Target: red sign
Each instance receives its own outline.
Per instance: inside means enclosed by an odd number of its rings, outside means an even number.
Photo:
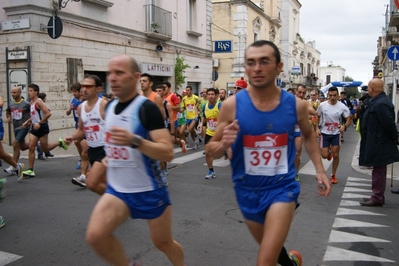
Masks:
[[[399,9],[399,0],[394,0],[394,3],[397,9]]]

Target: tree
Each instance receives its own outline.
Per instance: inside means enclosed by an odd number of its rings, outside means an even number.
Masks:
[[[176,58],[175,71],[175,86],[176,86],[175,90],[176,90],[180,89],[181,85],[185,83],[186,76],[184,75],[185,71],[185,69],[190,68],[190,65],[184,63],[185,59],[186,58],[177,56]]]
[[[347,98],[350,99],[353,97],[359,98],[360,96],[360,95],[359,91],[357,87],[345,87],[345,90]],[[344,78],[344,81],[349,82],[354,81],[353,77],[347,76]]]

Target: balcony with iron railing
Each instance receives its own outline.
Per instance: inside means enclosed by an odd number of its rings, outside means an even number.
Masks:
[[[147,37],[163,40],[172,40],[172,12],[166,10],[152,4],[148,4],[150,5],[145,5],[145,33]]]

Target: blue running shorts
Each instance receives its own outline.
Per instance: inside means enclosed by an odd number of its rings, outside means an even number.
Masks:
[[[236,198],[239,205],[241,211],[245,219],[259,223],[264,225],[266,214],[271,205],[278,202],[296,202],[298,208],[298,199],[300,191],[300,184],[292,178],[289,182],[281,183],[277,183],[272,186],[264,187],[249,187],[239,183],[242,182],[235,182],[235,188]]]
[[[321,135],[321,139],[320,144],[321,144],[321,148],[325,148],[335,146],[341,146],[341,143],[340,134],[332,135],[330,135],[322,133]]]
[[[114,196],[120,199],[127,205],[130,210],[130,214],[132,219],[154,219],[162,215],[168,205],[171,205],[170,199],[166,187],[159,188],[154,190],[150,191],[135,193],[123,193],[115,191],[108,183],[107,188],[105,192]]]

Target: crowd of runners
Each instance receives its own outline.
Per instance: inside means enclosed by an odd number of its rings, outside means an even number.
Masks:
[[[59,137],[58,142],[48,143],[50,111],[45,103],[45,95],[40,97],[40,87],[31,83],[28,89],[29,103],[21,97],[21,89],[17,87],[11,89],[12,101],[6,110],[8,122],[14,125],[13,157],[5,153],[0,141],[0,158],[11,166],[3,170],[9,175],[16,175],[19,181],[35,177],[34,166],[38,144],[45,156],[52,157],[51,150],[59,147],[65,150],[73,143],[76,147],[80,156],[76,166],[81,172],[79,176],[71,179],[72,184],[89,189],[101,196],[91,215],[86,234],[87,242],[98,255],[112,265],[139,265],[130,260],[119,240],[112,233],[128,217],[147,220],[153,243],[175,265],[184,265],[184,255],[182,246],[173,239],[171,231],[171,205],[167,189],[168,164],[173,158],[173,145],[180,147],[183,154],[190,148],[195,150],[204,145],[205,163],[204,178],[210,180],[218,176],[213,167],[213,159],[223,157],[231,160],[233,181],[238,203],[250,231],[259,245],[258,265],[302,265],[302,259],[297,251],[287,252],[283,246],[297,205],[300,188],[299,170],[302,147],[306,150],[314,165],[319,195],[329,196],[331,184],[337,184],[339,179],[336,174],[339,163],[339,153],[346,129],[357,119],[356,110],[359,104],[357,100],[350,101],[334,86],[325,94],[317,90],[311,91],[307,100],[308,89],[302,85],[293,90],[283,91],[275,85],[275,77],[280,73],[283,66],[278,48],[270,41],[257,41],[248,47],[245,54],[245,67],[249,84],[243,79],[238,79],[232,91],[213,88],[202,89],[200,96],[195,95],[192,87],[187,86],[180,95],[171,91],[171,84],[167,81],[155,85],[151,75],[139,72],[138,65],[132,57],[125,55],[114,56],[109,62],[107,79],[115,99],[102,96],[101,91],[104,85],[96,75],[86,75],[80,83],[73,84],[70,89],[73,96],[66,111],[67,115],[73,115],[76,130],[72,135]],[[20,152],[29,149],[28,167],[19,162]],[[332,170],[328,178],[321,159],[332,160]],[[5,179],[0,179],[0,190],[4,192]],[[38,159],[43,159],[43,155],[38,154]],[[4,198],[0,192],[0,201]]]

